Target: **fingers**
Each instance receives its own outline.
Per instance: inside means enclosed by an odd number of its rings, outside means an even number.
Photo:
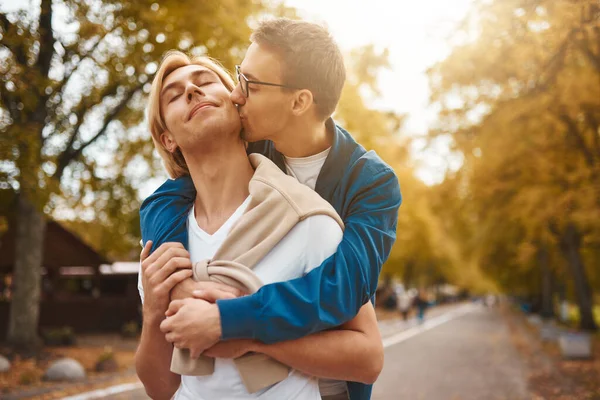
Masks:
[[[178,338],[179,337],[175,334],[169,331],[167,331],[165,335],[165,340],[170,343],[174,343],[177,342]]]
[[[174,286],[186,279],[191,277],[193,273],[188,269],[180,270],[174,273],[167,278],[164,282],[152,285],[151,294],[153,298],[160,299],[165,297],[169,295]]]
[[[141,252],[140,257],[140,261],[142,262],[150,255],[150,251],[152,247],[152,243],[154,243],[150,240],[148,240],[144,246]]]
[[[172,274],[178,270],[184,270],[184,269],[192,271],[192,264],[189,257],[174,257],[169,260],[160,268],[153,272],[152,270],[148,270],[149,275],[151,272],[151,282],[156,285],[164,281]],[[158,260],[157,264],[160,262]]]
[[[193,359],[198,359],[202,353],[203,352],[197,349],[190,349],[190,357]]]
[[[172,324],[173,322],[171,318],[166,318],[166,319],[162,321],[159,327],[160,331],[166,334],[170,333],[172,329]],[[169,340],[169,342],[172,342],[172,340]]]
[[[185,300],[176,300],[171,302],[165,314],[168,318],[174,315],[185,304]]]
[[[214,303],[218,300],[225,299],[233,299],[239,297],[229,292],[220,290],[212,288],[208,288],[210,289],[198,290],[193,291],[193,297],[198,299],[202,299],[209,302]]]
[[[159,262],[158,267],[155,266],[155,270],[159,268],[163,265],[171,258],[178,256],[189,257],[189,253],[185,249],[181,243],[175,243],[172,242],[168,243],[164,243],[157,249],[148,256],[142,263],[142,270],[146,270]]]
[[[172,274],[160,285],[161,293],[170,293],[173,288],[178,284],[183,281],[193,276],[192,270],[188,269],[184,269],[176,272]]]

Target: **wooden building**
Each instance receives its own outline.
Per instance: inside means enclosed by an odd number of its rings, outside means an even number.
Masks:
[[[76,333],[89,332],[119,332],[127,322],[140,320],[140,303],[137,287],[137,272],[119,273],[112,273],[110,268],[105,268],[111,262],[55,220],[48,220],[44,244],[42,268],[41,272],[42,288],[40,310],[40,330],[47,328],[71,327]],[[0,338],[5,337],[7,330],[13,281],[12,277],[15,263],[15,224],[9,224],[8,230],[0,234]]]

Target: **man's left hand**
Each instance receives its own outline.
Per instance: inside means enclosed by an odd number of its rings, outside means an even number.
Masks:
[[[221,336],[221,324],[219,311],[216,304],[212,304],[200,299],[189,298],[182,300],[176,300],[171,302],[166,313],[167,318],[161,323],[160,328],[165,335],[165,339],[169,342],[173,343],[176,348],[185,348],[190,350],[190,355],[193,359],[197,359],[203,351],[217,343]]]

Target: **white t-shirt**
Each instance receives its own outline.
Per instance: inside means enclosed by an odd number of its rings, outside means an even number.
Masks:
[[[331,149],[329,148],[322,152],[308,157],[298,158],[284,157],[287,173],[297,179],[301,183],[315,190],[316,183],[320,172]]]
[[[302,276],[321,264],[326,259],[335,252],[343,234],[341,228],[331,217],[316,215],[298,223],[253,269],[264,284],[289,280]],[[293,370],[285,380],[257,393],[249,394],[243,383],[233,360],[216,358],[213,375],[200,377],[192,376],[182,376],[181,385],[175,396],[175,400],[249,399],[272,400],[286,399],[311,400],[321,399],[318,379]],[[244,212],[249,202],[250,196],[213,235],[209,235],[198,226],[194,216],[194,207],[190,213],[188,219],[189,249],[192,262],[210,259],[216,252],[232,227]],[[143,290],[139,284],[140,295],[143,300]]]
[[[316,186],[317,179],[331,149],[331,147],[324,151],[309,157],[298,158],[284,157],[287,173],[295,178],[301,183],[307,186],[314,190]],[[337,380],[320,378],[320,389],[322,396],[343,393],[346,391],[347,386],[346,382]]]

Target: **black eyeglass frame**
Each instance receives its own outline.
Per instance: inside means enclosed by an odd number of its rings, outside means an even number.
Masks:
[[[249,93],[248,84],[253,84],[285,88],[289,89],[298,90],[302,89],[294,86],[273,83],[267,82],[250,80],[242,73],[240,69],[240,65],[236,65],[235,68],[238,83],[240,84],[241,90],[243,95],[247,98],[249,97]],[[316,101],[313,96],[313,101],[316,105]]]

